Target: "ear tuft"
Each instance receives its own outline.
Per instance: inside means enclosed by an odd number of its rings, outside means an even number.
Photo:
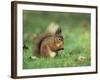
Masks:
[[[62,30],[61,32],[61,27],[59,27],[56,32],[56,34],[61,34]]]

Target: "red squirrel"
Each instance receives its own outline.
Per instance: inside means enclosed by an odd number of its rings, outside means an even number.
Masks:
[[[37,37],[35,41],[36,44],[34,44],[32,50],[33,50],[33,54],[32,52],[34,58],[34,56],[39,57],[44,57],[48,58],[46,57],[53,58],[57,55],[59,51],[64,49],[64,39],[62,35],[61,34],[61,29],[57,24],[53,23],[51,23],[48,27],[46,31],[38,36]]]

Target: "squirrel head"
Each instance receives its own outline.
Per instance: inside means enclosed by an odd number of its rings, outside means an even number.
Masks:
[[[55,51],[63,50],[64,48],[64,39],[62,35],[60,35],[56,34],[54,39],[55,47]]]

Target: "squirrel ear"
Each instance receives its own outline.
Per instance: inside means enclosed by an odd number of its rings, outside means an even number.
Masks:
[[[59,27],[56,32],[56,34],[61,34],[62,30],[61,32],[61,27]]]

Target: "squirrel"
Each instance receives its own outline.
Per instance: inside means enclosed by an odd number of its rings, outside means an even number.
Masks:
[[[59,53],[57,52],[64,49],[64,39],[62,35],[61,34],[61,28],[56,24],[52,22],[48,27],[46,31],[38,36],[37,37],[35,40],[35,44],[36,42],[35,47],[33,44],[33,50],[32,48],[33,52],[33,54],[32,52],[33,56],[40,57],[47,57],[45,58],[50,57],[48,58],[53,58]]]

